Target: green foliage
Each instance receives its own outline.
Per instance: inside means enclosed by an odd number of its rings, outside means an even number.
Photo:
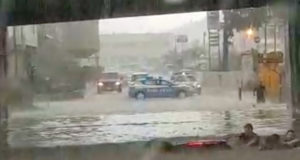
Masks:
[[[55,52],[49,53],[37,54],[35,58],[35,64],[37,69],[38,75],[40,75],[46,77],[50,77],[53,79],[60,80],[64,80],[76,78],[76,79],[80,78],[80,75],[81,71],[80,67],[74,60],[74,59],[71,54],[69,54],[66,52],[57,52],[53,51]]]
[[[52,89],[64,91],[70,91],[84,88],[85,76],[85,70],[81,67],[80,67],[73,54],[66,51],[62,49],[59,45],[55,44],[47,43],[49,44],[43,46],[39,48],[37,54],[33,57],[32,64],[35,68],[34,87],[36,92],[48,92]]]

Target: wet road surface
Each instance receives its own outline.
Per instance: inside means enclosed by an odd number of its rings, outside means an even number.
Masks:
[[[258,106],[254,105],[254,100],[249,97],[241,102],[231,97],[236,93],[228,94],[214,94],[213,96],[208,93],[203,95],[181,100],[177,99],[154,99],[143,101],[138,101],[127,98],[126,94],[107,93],[103,95],[97,95],[81,100],[66,101],[64,102],[39,103],[36,110],[17,113],[14,113],[10,121],[9,132],[9,144],[13,147],[36,146],[44,146],[85,145],[105,143],[114,143],[140,141],[145,141],[158,138],[219,136],[240,132],[243,125],[249,122],[253,123],[257,133],[263,135],[275,133],[284,133],[290,126],[290,118],[285,105],[266,104]]]

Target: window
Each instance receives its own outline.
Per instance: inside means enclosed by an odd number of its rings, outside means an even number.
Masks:
[[[171,83],[167,81],[161,80],[160,86],[161,85],[169,86]]]
[[[143,82],[145,83],[143,84],[148,85],[155,85],[157,83],[153,80],[148,80]]]
[[[184,76],[178,76],[174,78],[174,81],[179,82],[185,82],[186,81]]]

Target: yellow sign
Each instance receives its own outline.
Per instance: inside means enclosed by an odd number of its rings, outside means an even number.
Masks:
[[[282,63],[283,61],[283,53],[281,52],[269,52],[271,53],[263,54],[258,54],[258,63]]]

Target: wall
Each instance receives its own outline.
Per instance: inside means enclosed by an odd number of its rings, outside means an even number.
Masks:
[[[27,64],[30,63],[30,58],[32,54],[35,54],[35,50],[38,46],[38,25],[25,25],[27,26],[22,26],[8,27],[7,45],[8,59],[8,78],[15,79],[15,80],[28,78],[27,71],[28,67]]]
[[[15,31],[15,35],[16,45],[24,46],[37,47],[38,45],[38,38],[37,25],[27,25],[25,26],[18,26],[14,27]],[[10,32],[12,31],[13,33],[13,30],[9,30]]]

